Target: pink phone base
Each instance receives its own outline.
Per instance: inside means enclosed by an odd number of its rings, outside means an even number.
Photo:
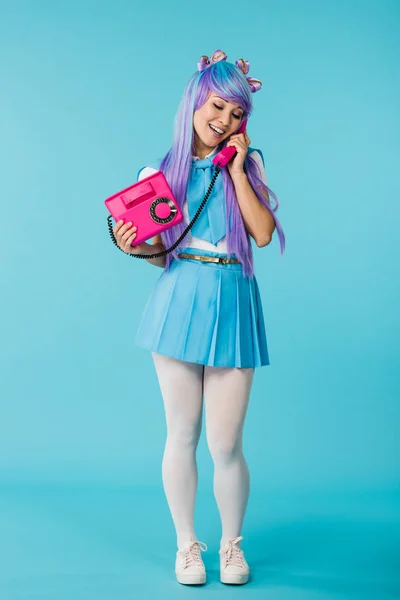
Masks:
[[[133,226],[137,226],[137,236],[130,246],[134,247],[167,229],[183,221],[183,215],[162,172],[159,171],[107,198],[104,203],[116,222],[122,219],[126,223],[131,221]]]

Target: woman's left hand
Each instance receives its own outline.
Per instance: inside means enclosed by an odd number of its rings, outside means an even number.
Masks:
[[[226,145],[227,147],[232,146],[236,147],[237,152],[227,165],[228,170],[232,178],[238,175],[242,175],[244,171],[243,167],[247,152],[251,142],[247,134],[247,129],[244,134],[236,134],[232,135],[229,141]]]

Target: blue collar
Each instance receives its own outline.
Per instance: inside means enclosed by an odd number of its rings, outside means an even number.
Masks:
[[[214,166],[210,157],[206,157],[208,158],[201,159],[197,159],[192,161],[192,167],[196,169],[206,169],[212,167],[210,166]]]

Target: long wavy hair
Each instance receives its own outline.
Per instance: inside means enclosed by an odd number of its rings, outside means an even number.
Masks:
[[[195,147],[194,138],[193,113],[205,103],[211,91],[227,101],[238,104],[244,110],[242,120],[250,115],[253,109],[252,96],[248,82],[242,71],[235,65],[226,61],[219,61],[211,65],[201,72],[195,72],[186,85],[175,119],[173,141],[172,146],[162,160],[159,168],[164,174],[181,209],[186,198],[187,188]],[[221,169],[226,202],[227,253],[230,257],[233,253],[241,261],[244,276],[249,277],[253,276],[253,256],[250,238],[245,226],[235,192],[234,186],[228,170]],[[244,170],[251,186],[258,199],[268,210],[274,219],[280,242],[281,254],[285,252],[285,235],[275,214],[279,206],[278,198],[263,181],[256,161],[247,155],[244,164]],[[183,221],[177,225],[162,232],[161,237],[166,248],[170,247],[187,227]],[[168,270],[173,258],[177,258],[179,248],[166,255],[166,270]],[[218,147],[218,151],[224,147],[230,138],[226,138]],[[274,208],[270,204],[271,198],[276,202]],[[229,227],[231,215],[232,216],[231,229]]]

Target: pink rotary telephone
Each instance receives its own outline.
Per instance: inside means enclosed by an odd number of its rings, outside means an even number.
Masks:
[[[121,218],[125,222],[139,223],[136,237],[132,246],[137,245],[170,227],[179,223],[183,220],[183,216],[163,173],[159,171],[123,190],[105,200],[106,206],[117,223]]]
[[[137,236],[130,246],[134,247],[144,241],[179,223],[183,220],[183,215],[162,172],[158,171],[136,183],[106,199],[105,204],[111,215],[107,219],[110,236],[114,244],[120,249],[115,238],[111,221],[112,216],[116,222],[122,219],[125,223],[129,221],[137,225]],[[149,259],[165,255],[175,249],[182,241],[194,224],[204,207],[211,192],[221,167],[225,167],[236,153],[236,148],[232,145],[221,150],[212,160],[216,168],[209,187],[201,204],[192,220],[180,237],[170,248],[158,253],[150,254],[127,254],[136,258]],[[244,119],[236,133],[244,133],[247,125],[247,119]]]

